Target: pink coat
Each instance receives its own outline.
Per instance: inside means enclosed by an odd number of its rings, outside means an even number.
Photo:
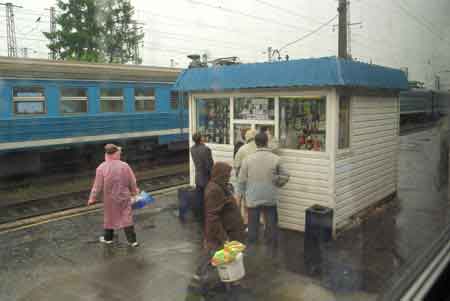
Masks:
[[[127,163],[120,160],[120,154],[105,155],[105,161],[97,167],[95,181],[90,196],[90,201],[96,201],[97,196],[102,192],[104,207],[104,229],[119,229],[133,225],[133,218],[131,204],[131,196],[136,194],[138,190],[134,173]]]

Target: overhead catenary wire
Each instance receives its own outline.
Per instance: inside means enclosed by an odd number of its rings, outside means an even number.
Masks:
[[[266,43],[269,35],[258,32],[241,30],[234,28],[223,26],[217,26],[213,25],[203,22],[199,21],[173,17],[166,15],[156,14],[152,15],[162,19],[161,23],[164,23],[164,26],[170,26],[175,27],[179,29],[181,23],[183,27],[187,26],[200,28],[203,30],[207,29],[210,30],[220,31],[225,33],[237,35],[242,36],[243,34],[247,36],[251,36],[252,42],[255,42],[254,38],[259,37]],[[282,41],[273,36],[270,36],[271,41],[281,43]],[[145,22],[151,19],[138,17],[140,21]],[[167,19],[178,20],[177,23],[168,22]],[[155,27],[155,22],[153,18],[151,21]],[[246,41],[250,41],[247,38]]]
[[[404,7],[403,7],[401,3],[396,1],[393,1],[394,5],[398,7],[402,12],[413,20],[418,24],[424,27],[428,31],[432,34],[436,36],[437,38],[442,39],[442,36],[438,33],[435,32],[430,26],[426,24],[422,21],[419,18]]]
[[[395,1],[393,1],[389,3],[393,3],[397,8],[397,10],[407,17],[411,19],[415,23],[422,28],[423,28],[430,32],[435,37],[441,40],[441,36],[428,26],[424,24],[419,20],[417,16],[415,16],[410,12],[400,5]],[[378,8],[379,10],[384,11],[391,8],[386,6],[384,7],[381,6],[378,1],[369,1],[365,0],[367,1],[362,2],[370,6],[374,6]]]
[[[245,48],[231,47],[225,47],[218,45],[204,44],[198,43],[197,45],[196,43],[198,49],[213,50],[215,49],[220,50],[225,50],[230,51],[233,53],[253,53],[253,55],[256,51],[249,50]],[[190,40],[189,39],[185,39],[173,37],[166,37],[168,38],[164,38],[164,40],[172,40],[182,42],[190,42]],[[145,40],[145,42],[149,43],[153,43],[153,41]]]
[[[437,29],[437,31],[441,31],[441,30],[440,26],[435,25],[434,23],[427,19],[426,19],[424,15],[418,14],[414,14],[419,18],[425,23],[433,29]],[[401,1],[401,2],[404,6],[406,8],[413,14],[411,11],[412,10],[410,5],[406,2],[405,1]]]
[[[153,30],[152,28],[148,27],[144,27],[145,29],[149,29],[150,33],[155,33],[160,34],[164,36],[170,36],[181,37],[180,40],[185,40],[189,41],[196,40],[201,40],[206,41],[212,43],[219,43],[215,45],[219,45],[222,47],[229,47],[225,45],[227,45],[231,46],[230,49],[233,48],[242,49],[244,45],[246,47],[251,47],[260,48],[262,44],[260,45],[253,45],[244,43],[240,43],[228,41],[219,40],[211,39],[203,37],[198,37],[198,36],[175,33],[163,31]]]
[[[35,23],[37,24],[28,31],[24,33],[25,32],[19,32],[19,34],[27,36],[36,30],[40,27],[41,17],[43,16],[39,16],[36,20]]]
[[[397,12],[400,13],[415,23],[415,25],[431,33],[430,37],[436,39],[441,43],[445,42],[445,46],[450,47],[450,45],[446,39],[442,37],[439,33],[434,32],[434,29],[433,29],[421,22],[417,16],[412,16],[414,15],[403,7],[397,5],[395,1],[389,2],[394,4]],[[393,8],[385,5],[381,5],[376,1],[360,1],[367,6],[375,7],[381,11],[386,11],[387,9],[391,10]],[[442,47],[443,45],[433,48],[433,51],[438,51],[442,57],[447,57],[445,58],[450,59],[450,52],[447,51],[446,47]],[[407,51],[406,46],[399,44],[394,47],[400,47],[405,48],[405,51]],[[388,39],[384,39],[387,43],[392,44]]]
[[[244,16],[252,19],[257,20],[260,22],[267,22],[265,23],[272,25],[270,26],[277,25],[282,26],[287,28],[291,28],[293,30],[300,30],[298,29],[304,30],[304,29],[308,30],[311,28],[280,22],[276,19],[273,19],[259,16],[237,10],[232,9],[220,6],[218,6],[203,2],[196,0],[186,0],[189,2],[193,4],[200,5],[202,6],[211,8],[221,10],[230,14],[232,14]]]
[[[312,17],[305,15],[303,15],[293,11],[290,9],[279,6],[269,2],[270,1],[258,0],[253,0],[256,2],[264,5],[278,10],[288,14],[302,19],[308,19],[315,23],[322,24],[323,22]]]
[[[325,23],[324,23],[315,29],[309,32],[297,39],[284,45],[277,50],[281,51],[292,45],[297,43],[313,35],[332,23],[333,21],[337,19],[338,15],[336,15],[333,17]]]

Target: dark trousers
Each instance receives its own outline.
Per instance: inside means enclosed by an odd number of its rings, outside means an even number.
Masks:
[[[124,232],[128,242],[131,243],[137,242],[135,230],[133,225],[124,228]],[[109,241],[113,240],[114,232],[114,230],[112,229],[104,229],[104,239],[108,241]]]
[[[203,278],[204,277],[206,277],[208,270],[211,266],[210,262],[215,253],[215,251],[213,250],[202,250],[201,256],[200,256],[196,272],[197,275]]]
[[[276,206],[260,206],[253,208],[248,208],[248,243],[250,244],[258,242],[258,237],[260,222],[260,215],[262,211],[265,221],[265,230],[264,234],[266,242],[271,245],[276,246],[278,239],[278,227],[277,225],[278,221],[277,210]]]
[[[205,187],[196,185],[196,197],[195,204],[193,207],[193,211],[196,218],[200,223],[203,227],[205,221],[204,202],[204,197]]]

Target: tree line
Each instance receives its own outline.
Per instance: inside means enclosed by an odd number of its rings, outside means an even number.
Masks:
[[[44,34],[49,41],[48,48],[55,54],[57,59],[66,60],[77,60],[94,62],[121,63],[125,63],[134,62],[141,63],[141,59],[135,49],[143,42],[144,34],[140,29],[134,17],[134,9],[129,0],[58,0],[57,5],[59,9],[56,18],[57,29],[53,32],[44,32]]]

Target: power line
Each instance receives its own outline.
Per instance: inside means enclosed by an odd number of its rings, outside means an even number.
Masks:
[[[41,17],[43,16],[39,16],[35,21],[36,24],[32,29],[25,33],[21,32],[19,33],[24,35],[26,36],[33,32],[37,29],[38,29],[41,21]]]
[[[254,1],[259,3],[265,5],[283,12],[293,16],[298,17],[304,19],[304,18],[309,19],[313,22],[317,23],[322,24],[322,22],[313,18],[309,16],[300,14],[289,9],[279,6],[278,6],[267,1],[261,0],[254,0]]]
[[[207,41],[213,43],[218,43],[223,47],[227,47],[223,45],[232,45],[236,47],[228,47],[229,48],[235,48],[242,49],[242,48],[245,44],[240,43],[238,44],[234,42],[228,41],[218,40],[201,37],[196,36],[192,35],[179,34],[177,33],[167,32],[155,30],[151,30],[151,29],[151,28],[144,27],[152,31],[151,32],[160,34],[164,35],[175,36],[179,36],[191,39],[186,41],[192,41],[192,39],[201,40]],[[261,46],[259,45],[253,45],[247,44],[248,47],[253,47],[258,48]],[[185,40],[187,39],[183,39],[181,40]]]
[[[430,20],[426,19],[424,15],[418,14],[417,15],[423,22],[427,23],[430,27],[434,27],[436,29],[440,27],[438,26],[437,26],[432,22]],[[401,2],[409,11],[413,10],[411,6],[406,2],[405,1],[401,1]]]
[[[392,1],[397,8],[402,14],[411,19],[419,26],[424,28],[428,31],[434,35],[439,39],[443,38],[438,34],[436,33],[425,24],[416,16],[414,15],[396,2],[397,1]],[[365,1],[366,4],[373,6],[375,6],[382,11],[385,11],[387,7],[385,8],[384,9],[381,5],[380,6],[378,1]]]
[[[286,44],[279,48],[279,51],[281,51],[292,45],[301,41],[318,32],[325,27],[331,24],[338,16],[339,15],[335,15],[335,16],[325,23],[321,25],[317,28],[311,31],[297,39],[293,41]]]
[[[428,30],[431,33],[435,35],[440,39],[442,38],[441,35],[435,32],[434,31],[430,26],[426,24],[422,21],[419,18],[404,7],[398,2],[397,1],[393,1],[394,5],[396,5],[404,14],[408,16],[415,21],[416,21],[416,23],[422,26]]]
[[[212,45],[208,46],[204,45],[199,45],[198,48],[209,48],[224,49],[228,49],[231,51],[236,52],[240,52],[255,53],[255,51],[247,50],[243,48],[233,47],[225,47],[218,45]],[[188,42],[191,40],[186,39],[171,37],[167,37],[166,39],[178,41],[184,42],[182,41]],[[146,42],[150,42],[152,41],[148,41]]]
[[[444,40],[440,34],[434,32],[432,28],[430,28],[422,22],[418,18],[417,16],[413,16],[413,14],[407,10],[403,7],[403,8],[398,5],[396,5],[397,11],[409,18],[413,20],[419,27],[422,27],[428,31],[432,33],[431,37],[436,38],[440,41]],[[369,4],[376,7],[377,8],[382,11],[386,11],[386,9],[390,9],[392,7],[383,7],[376,1],[366,1],[363,3]],[[444,56],[448,55],[448,54],[443,47],[434,47],[435,52],[436,51],[443,51],[441,55]],[[398,45],[395,46],[398,47]]]
[[[398,56],[405,57],[406,52],[409,56],[414,56],[414,58],[418,60],[423,60],[424,58],[423,57],[419,57],[415,52],[409,51],[408,52],[409,49],[402,44],[400,43],[396,44],[392,43],[392,41],[388,39],[382,39],[374,37],[368,38],[366,38],[358,34],[353,34],[353,36],[358,37],[360,37],[359,38],[354,40],[355,43],[360,43],[358,44],[362,45],[361,37],[364,41],[365,44],[369,50],[373,50],[373,47],[376,47],[381,50],[385,50],[388,49],[397,53]],[[388,45],[391,47],[386,48],[386,45]],[[403,49],[399,49],[399,47],[403,47]],[[370,45],[368,44],[366,43],[370,43]]]
[[[37,41],[44,42],[48,42],[48,40],[35,38],[32,38],[24,36],[17,36],[17,38],[20,38],[22,40]],[[0,35],[0,38],[6,38],[6,36],[4,35]]]
[[[278,20],[274,19],[267,18],[259,16],[236,10],[219,6],[212,5],[210,4],[195,0],[186,0],[194,4],[215,9],[218,9],[226,12],[232,14],[244,16],[250,18],[257,20],[261,22],[269,22],[270,26],[275,24],[281,26],[288,27],[296,30],[301,29],[303,30],[306,29],[308,30],[311,29],[303,26],[298,26],[290,24],[279,22]]]
[[[230,34],[251,35],[253,39],[255,36],[259,36],[266,41],[268,37],[265,33],[264,37],[258,32],[253,32],[240,30],[233,28],[222,26],[217,26],[202,22],[180,18],[170,16],[166,15],[157,14],[146,11],[150,13],[158,18],[162,18],[161,24],[163,23],[167,26],[177,27],[178,30],[181,23],[184,27],[187,25],[193,27],[198,27],[203,30],[206,28],[212,30],[225,32]],[[180,22],[175,23],[167,22],[167,19],[177,20]],[[275,42],[280,42],[282,40],[276,39],[272,36],[269,37]],[[145,20],[146,21],[150,19],[145,18],[138,18],[141,20]]]

